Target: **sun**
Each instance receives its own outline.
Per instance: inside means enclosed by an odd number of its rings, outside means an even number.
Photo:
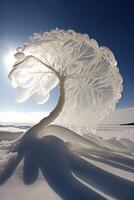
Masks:
[[[8,71],[8,74],[11,70],[14,64],[16,59],[15,58],[14,56],[15,52],[14,50],[10,50],[5,54],[4,59],[4,61],[7,73]]]

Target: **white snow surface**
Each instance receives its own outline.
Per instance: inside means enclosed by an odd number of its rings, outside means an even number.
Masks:
[[[134,155],[134,126],[102,126],[98,128],[96,135],[90,134],[83,131],[83,136],[79,135],[74,132],[62,127],[53,125],[46,130],[46,135],[52,134],[62,139],[71,145],[73,149],[80,153],[82,157],[86,155],[86,160],[99,168],[111,173],[115,176],[121,177],[127,180],[134,182],[134,173],[130,171],[134,168],[134,167],[127,166],[127,163],[123,164],[118,161],[118,158],[123,158],[125,162],[127,159],[134,160],[133,153]],[[21,164],[14,174],[7,183],[0,187],[0,198],[3,200],[41,200],[45,199],[52,200],[60,200],[60,197],[54,192],[41,175],[38,179],[33,185],[29,186],[24,185],[22,181],[22,166]],[[10,155],[6,154],[5,149],[9,142],[3,139],[0,143],[0,165],[2,169],[3,164],[7,159]],[[11,134],[10,129],[13,135],[15,130],[9,127],[7,127],[8,131],[7,135]],[[122,168],[116,166],[117,163],[122,167],[128,167],[128,171]],[[111,157],[107,158],[107,156],[112,156],[117,160],[110,160]],[[111,150],[115,153],[109,153],[105,150]],[[21,129],[16,128],[16,132],[21,131]],[[95,152],[100,151],[97,150],[102,150],[102,152],[97,154]],[[109,196],[107,200],[114,199]],[[111,161],[112,165],[107,162]],[[100,190],[98,193],[103,194]],[[102,196],[106,197],[106,193]],[[95,160],[96,158],[101,160]],[[90,189],[92,187],[89,185]]]

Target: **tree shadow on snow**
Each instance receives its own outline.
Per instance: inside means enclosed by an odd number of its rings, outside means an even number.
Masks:
[[[62,140],[54,136],[46,136],[40,139],[33,137],[30,141],[30,143],[25,142],[20,145],[17,150],[18,154],[10,159],[3,170],[0,175],[0,185],[4,184],[12,175],[15,170],[22,159],[24,157],[23,175],[23,179],[24,183],[28,185],[33,183],[38,177],[40,169],[42,174],[48,183],[53,189],[62,199],[67,200],[90,200],[97,200],[106,199],[98,193],[81,182],[75,177],[77,177],[91,186],[117,199],[124,200],[128,199],[130,200],[134,199],[134,183],[112,174],[100,168],[95,166],[89,162],[85,160],[76,154],[73,153]]]

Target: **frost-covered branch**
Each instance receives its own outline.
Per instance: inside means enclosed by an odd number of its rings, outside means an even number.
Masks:
[[[60,77],[59,72],[58,73],[55,69],[54,71],[54,68],[48,65],[42,61],[38,58],[34,56],[30,55],[28,56],[23,60],[20,62],[14,65],[13,71],[12,69],[11,72],[10,72],[8,77],[9,77],[10,80],[11,75],[13,72],[14,71],[19,68],[21,68],[21,65],[20,64],[29,59],[32,58],[36,59],[36,60],[45,66],[55,74],[58,76],[56,77]]]

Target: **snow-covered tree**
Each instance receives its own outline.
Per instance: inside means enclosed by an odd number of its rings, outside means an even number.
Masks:
[[[122,85],[122,79],[117,67],[117,63],[113,54],[107,47],[99,47],[97,43],[94,39],[90,39],[87,34],[81,34],[71,30],[66,31],[59,29],[55,29],[48,32],[34,34],[26,44],[22,47],[17,48],[17,52],[15,55],[16,61],[9,75],[10,80],[17,91],[17,101],[22,102],[32,96],[37,103],[41,104],[46,102],[49,98],[51,90],[58,85],[60,93],[58,102],[54,110],[49,115],[49,116],[41,120],[36,126],[36,133],[42,134],[46,126],[47,126],[57,118],[66,124],[73,124],[77,126],[83,126],[88,127],[88,129],[92,131],[96,124],[100,121],[114,109],[116,104],[121,97]],[[56,118],[61,114],[60,117]]]

